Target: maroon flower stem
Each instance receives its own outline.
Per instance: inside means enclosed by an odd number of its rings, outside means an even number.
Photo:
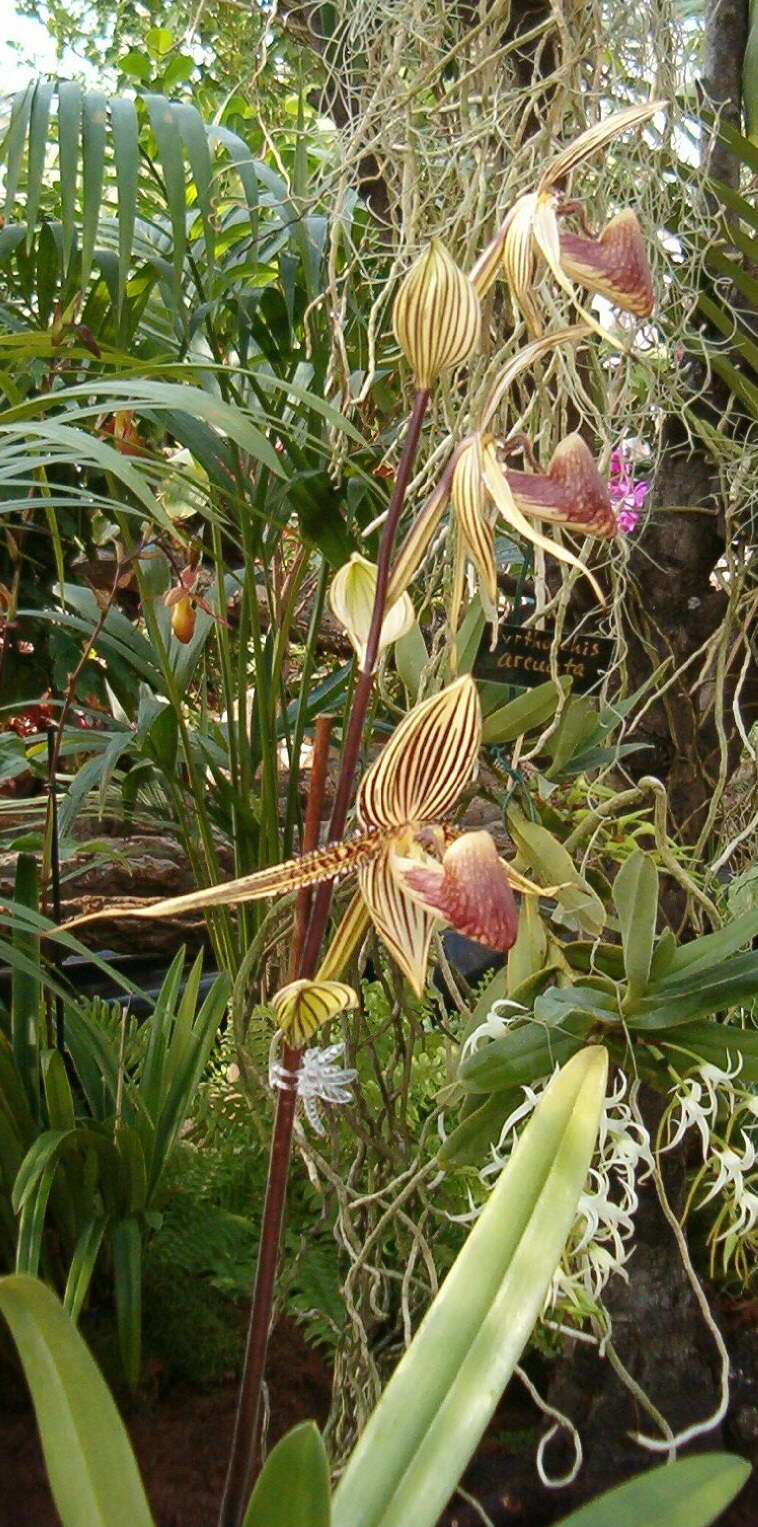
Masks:
[[[375,597],[363,668],[358,675],[344,741],[340,773],[329,826],[328,841],[338,841],[344,833],[372,684],[385,608],[394,541],[429,399],[429,390],[420,389],[416,394],[379,548]],[[319,884],[314,895],[310,922],[301,961],[301,974],[311,976],[315,971],[328,918],[334,882],[330,880]]]
[[[255,1285],[232,1447],[218,1527],[240,1527],[255,1478],[260,1406],[283,1216],[296,1103],[295,1089],[280,1090],[272,1139]],[[329,842],[340,838],[344,831],[377,657],[387,593],[393,544],[429,398],[429,390],[417,391],[379,547],[376,590],[364,665],[355,687],[343,749],[341,767],[329,827]],[[301,977],[311,977],[316,969],[331,902],[333,880],[319,885],[313,898],[311,916],[302,946],[293,950],[292,968]],[[321,800],[316,805],[315,789],[321,775],[317,774],[317,745],[322,746],[324,775],[328,750],[328,731],[321,735],[317,730],[306,824],[315,834],[312,842],[303,835],[303,852],[317,845]],[[287,1071],[298,1072],[302,1051],[284,1047],[282,1062]],[[302,938],[303,911],[312,892],[304,888],[298,900],[295,922]]]
[[[218,1527],[240,1527],[256,1471],[260,1422],[260,1402],[265,1369],[278,1256],[283,1219],[296,1101],[296,1088],[278,1089],[275,1119],[271,1143],[257,1267],[233,1437]],[[302,840],[302,852],[317,848],[325,789],[332,722],[332,717],[324,714],[316,719],[310,784]],[[307,926],[311,889],[302,887],[296,901],[290,969],[290,980],[297,973]],[[286,1070],[295,1075],[299,1069],[302,1051],[285,1045],[281,1061]]]

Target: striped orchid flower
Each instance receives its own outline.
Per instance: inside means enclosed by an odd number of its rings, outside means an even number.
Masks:
[[[591,127],[552,160],[543,173],[536,189],[519,197],[510,210],[493,242],[481,254],[472,272],[472,282],[482,299],[502,269],[516,306],[521,310],[532,333],[541,333],[541,317],[533,294],[542,261],[562,288],[573,299],[586,323],[607,338],[611,337],[580,304],[574,282],[606,297],[612,304],[639,317],[649,316],[653,307],[653,288],[644,242],[635,213],[630,208],[616,215],[597,238],[587,232],[580,203],[568,202],[556,188],[573,169],[628,127],[642,124],[666,104],[659,101],[634,106],[614,114]],[[561,230],[559,219],[567,213],[580,211],[584,234]]]
[[[268,897],[356,871],[360,896],[380,938],[419,996],[423,993],[431,936],[440,920],[493,949],[508,950],[515,941],[518,915],[511,884],[530,893],[537,889],[501,860],[488,832],[457,833],[448,820],[462,792],[474,775],[481,739],[481,709],[475,683],[467,674],[410,711],[361,782],[355,806],[360,832],[350,840],[329,844],[303,856],[230,882],[139,909],[134,915],[150,918]]]

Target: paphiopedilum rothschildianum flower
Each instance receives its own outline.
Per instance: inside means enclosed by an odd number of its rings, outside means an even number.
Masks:
[[[360,784],[356,804],[359,835],[237,880],[137,909],[131,915],[147,918],[174,915],[185,911],[269,897],[356,871],[360,895],[377,933],[419,996],[423,993],[431,938],[437,922],[448,922],[469,937],[494,949],[508,950],[517,933],[517,912],[512,886],[526,893],[545,894],[502,861],[488,832],[458,832],[449,826],[449,817],[475,771],[481,738],[481,710],[475,683],[467,674],[415,707],[403,720]]]
[[[521,195],[511,208],[493,242],[483,251],[472,272],[472,279],[481,298],[502,270],[514,299],[532,331],[539,334],[543,325],[534,295],[541,261],[545,263],[560,286],[574,299],[587,323],[600,332],[606,333],[580,305],[573,282],[607,298],[612,304],[641,318],[653,312],[653,288],[646,251],[636,214],[629,208],[615,215],[599,237],[562,230],[560,216],[579,210],[586,231],[583,216],[577,202],[565,202],[555,187],[579,164],[608,143],[625,128],[645,122],[666,104],[659,101],[628,108],[607,118],[581,135],[546,167],[535,191]]]

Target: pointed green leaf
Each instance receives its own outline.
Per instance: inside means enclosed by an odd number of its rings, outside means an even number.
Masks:
[[[130,1443],[110,1393],[84,1341],[54,1295],[43,1284],[21,1274],[0,1279],[0,1307],[14,1338],[33,1400],[50,1486],[63,1527],[154,1527]]]
[[[562,691],[565,695],[571,689],[572,679],[568,676],[562,676],[558,687],[550,680],[524,692],[486,717],[483,726],[483,742],[494,744],[503,744],[513,741],[522,734],[545,726],[555,713]]]
[[[137,199],[139,154],[138,120],[134,103],[126,97],[116,97],[111,100],[110,107],[116,178],[118,191],[119,279],[119,309],[123,304],[132,255]]]
[[[119,1347],[125,1374],[131,1389],[136,1390],[140,1377],[142,1316],[141,1300],[142,1284],[142,1236],[138,1221],[133,1216],[116,1223],[111,1232],[116,1310]]]
[[[658,872],[652,857],[637,848],[622,864],[616,875],[613,887],[613,898],[619,920],[629,994],[632,999],[639,997],[645,990],[648,984],[654,945],[658,905]]]
[[[316,1423],[309,1421],[296,1426],[278,1443],[269,1456],[258,1479],[243,1520],[242,1527],[330,1527],[330,1495],[328,1458]]]
[[[751,1465],[742,1458],[724,1453],[706,1453],[665,1464],[645,1472],[604,1493],[556,1523],[556,1527],[637,1527],[709,1527],[744,1486],[751,1472]]]
[[[58,145],[59,175],[63,237],[63,259],[64,269],[68,269],[75,241],[75,229],[78,212],[77,191],[77,181],[82,113],[82,88],[76,81],[62,81],[58,87]]]
[[[172,105],[164,96],[147,93],[143,97],[156,141],[163,178],[173,237],[173,256],[174,288],[177,305],[180,299],[181,282],[186,246],[186,189],[182,141]]]
[[[102,91],[86,91],[83,100],[83,120],[82,143],[83,163],[82,186],[82,223],[81,288],[85,289],[89,280],[99,221],[103,190],[107,115],[107,98]]]
[[[32,105],[29,128],[29,144],[26,209],[27,228],[27,248],[31,247],[40,205],[45,169],[45,160],[48,143],[50,108],[53,90],[52,82],[42,79],[36,83]]]
[[[603,1049],[590,1046],[568,1063],[546,1090],[475,1225],[410,1346],[388,1384],[341,1477],[332,1502],[332,1527],[433,1527],[462,1474],[513,1371],[538,1315],[571,1227],[593,1153],[605,1095],[608,1057]]]
[[[27,135],[27,131],[35,89],[35,82],[30,82],[25,89],[14,94],[8,131],[2,145],[2,159],[6,165],[5,186],[5,209],[6,217],[11,217],[15,203],[21,164]]]

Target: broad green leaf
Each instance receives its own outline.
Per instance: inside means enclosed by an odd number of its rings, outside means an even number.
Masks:
[[[491,1147],[498,1139],[506,1119],[513,1109],[522,1099],[521,1088],[516,1087],[494,1093],[470,1112],[447,1136],[438,1153],[438,1160],[443,1167],[450,1168],[466,1165],[479,1166],[489,1158]]]
[[[664,1038],[663,1043],[670,1046],[674,1052],[680,1051],[723,1067],[741,1056],[742,1062],[739,1073],[740,1081],[752,1085],[758,1084],[758,1030],[754,1027],[742,1027],[735,1023],[726,1024],[715,1020],[702,1020],[679,1025],[670,1039]],[[680,1053],[679,1068],[687,1065],[686,1059],[682,1061]]]
[[[73,1130],[76,1124],[74,1102],[63,1056],[56,1050],[46,1050],[42,1060],[42,1070],[48,1121],[50,1129],[66,1131]]]
[[[320,1433],[314,1421],[308,1421],[292,1429],[272,1450],[257,1481],[241,1527],[330,1527],[331,1515],[328,1459]]]
[[[691,1020],[753,1002],[758,993],[758,951],[752,951],[715,967],[693,970],[686,975],[674,972],[649,989],[646,996],[627,1010],[628,1025],[633,1029],[665,1030]]]
[[[332,1502],[332,1527],[433,1527],[456,1486],[493,1413],[543,1305],[546,1292],[571,1227],[592,1156],[605,1094],[608,1056],[602,1048],[591,1047],[574,1057],[550,1083],[411,1345],[397,1367],[342,1474]]]
[[[0,1309],[11,1329],[31,1392],[50,1485],[62,1527],[155,1527],[125,1428],[110,1393],[84,1341],[54,1295],[43,1284],[22,1274],[0,1279]]]
[[[605,923],[605,909],[601,900],[578,872],[565,848],[539,823],[527,819],[514,805],[508,811],[508,824],[517,846],[539,883],[559,887],[556,893],[557,901],[572,915],[583,930],[595,936],[601,932]]]
[[[573,682],[569,676],[562,676],[559,690],[551,680],[524,692],[484,718],[482,740],[488,744],[503,744],[513,741],[522,734],[545,726],[556,712],[561,692],[567,695]]]
[[[672,975],[686,970],[703,969],[720,961],[751,943],[758,935],[758,906],[749,909],[713,933],[705,935],[681,946],[675,952],[671,968]]]
[[[213,272],[215,264],[215,235],[213,225],[213,211],[212,190],[213,170],[206,126],[196,107],[189,103],[173,103],[172,109],[189,162],[204,230],[206,256],[209,273]]]
[[[709,1527],[744,1486],[751,1472],[751,1465],[742,1458],[724,1453],[706,1453],[673,1461],[647,1471],[604,1493],[556,1523],[556,1527],[616,1527]]]
[[[418,621],[414,620],[413,624],[407,632],[397,640],[393,648],[395,663],[398,674],[407,691],[411,701],[416,702],[422,673],[429,660],[428,650]]]
[[[654,944],[658,905],[658,872],[652,857],[636,848],[618,869],[613,886],[613,898],[619,920],[627,979],[630,997],[635,1000],[645,991],[649,980]]]
[[[509,996],[528,979],[544,967],[547,955],[547,931],[534,897],[526,897],[521,900],[516,941],[509,952],[507,963],[507,989]]]

